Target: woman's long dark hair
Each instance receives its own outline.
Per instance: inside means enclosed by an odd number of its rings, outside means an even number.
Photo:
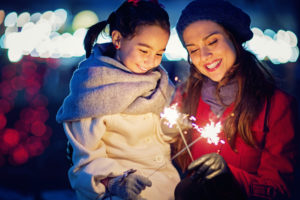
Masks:
[[[241,44],[237,42],[231,34],[227,32],[236,49],[237,59],[235,65],[226,73],[224,78],[218,83],[217,91],[224,85],[234,78],[238,80],[238,94],[237,94],[233,111],[233,115],[228,116],[224,123],[223,128],[227,141],[233,150],[235,147],[236,134],[239,134],[241,138],[245,141],[245,143],[255,148],[259,148],[259,146],[256,142],[251,131],[251,127],[264,106],[267,98],[271,98],[274,92],[275,86],[275,82],[273,77],[269,71],[269,69],[258,60],[255,55],[244,49]],[[200,97],[203,78],[203,75],[198,71],[194,65],[190,63],[190,75],[186,84],[184,91],[186,95],[183,102],[183,108],[182,112],[195,116],[196,114],[198,103]],[[175,160],[184,171],[190,161],[188,156],[183,154]],[[180,150],[184,147],[181,140],[178,140],[173,149],[176,152]],[[186,134],[186,139],[190,144],[191,140],[191,134]],[[218,99],[221,99],[218,92],[217,94]]]
[[[129,38],[134,36],[136,32],[138,27],[144,25],[158,25],[169,33],[170,33],[170,27],[169,18],[168,14],[157,1],[151,0],[139,0],[134,1],[125,1],[116,11],[111,13],[106,21],[102,21],[95,24],[89,28],[85,37],[84,42],[84,46],[86,53],[86,59],[91,55],[93,46],[98,37],[99,34],[104,30],[107,25],[109,25],[109,35],[110,37],[113,30],[118,30],[124,38]]]

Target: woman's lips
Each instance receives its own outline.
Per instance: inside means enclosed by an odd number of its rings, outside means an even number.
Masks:
[[[218,59],[212,62],[213,63],[206,64],[203,66],[207,69],[206,70],[210,72],[214,71],[220,67],[222,60],[223,59]]]

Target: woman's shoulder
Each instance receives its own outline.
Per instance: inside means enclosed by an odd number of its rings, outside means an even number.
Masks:
[[[281,104],[285,105],[290,104],[294,101],[295,101],[295,97],[285,91],[281,89],[277,89],[279,88],[275,89],[273,97],[273,102],[277,104]]]
[[[271,112],[273,110],[280,113],[280,112],[284,112],[288,110],[289,110],[293,112],[297,112],[298,104],[297,106],[297,101],[295,97],[287,92],[281,89],[276,89],[273,96],[271,100]]]

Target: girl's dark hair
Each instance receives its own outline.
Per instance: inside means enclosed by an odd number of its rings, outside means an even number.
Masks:
[[[170,25],[168,13],[164,9],[157,1],[151,0],[137,0],[135,1],[125,1],[116,11],[111,13],[106,21],[102,21],[95,24],[91,26],[88,30],[84,40],[84,46],[86,53],[87,59],[91,54],[92,48],[99,34],[104,30],[107,25],[109,25],[109,35],[111,36],[112,31],[118,30],[124,38],[129,38],[134,36],[136,32],[138,27],[144,25],[158,25],[169,33],[170,33]]]
[[[228,144],[235,150],[235,144],[236,134],[239,134],[242,139],[249,145],[255,148],[259,148],[259,146],[256,142],[252,134],[251,127],[264,107],[267,98],[271,98],[275,89],[275,81],[267,66],[265,66],[257,59],[255,55],[244,49],[242,45],[236,41],[232,34],[227,31],[228,34],[236,49],[237,59],[235,65],[226,73],[224,78],[218,83],[217,92],[218,99],[221,100],[218,92],[220,88],[231,80],[236,78],[238,82],[238,93],[235,101],[235,105],[233,111],[233,115],[228,116],[224,123],[223,130],[227,139]],[[190,63],[190,74],[184,91],[186,95],[183,104],[183,112],[195,116],[196,114],[198,103],[200,97],[202,84],[203,80],[203,76],[194,65]],[[190,161],[188,156],[179,156],[177,162],[182,169],[185,169]],[[180,139],[174,146],[174,152],[181,150],[184,147]],[[192,139],[190,134],[186,134],[186,140],[190,143]]]

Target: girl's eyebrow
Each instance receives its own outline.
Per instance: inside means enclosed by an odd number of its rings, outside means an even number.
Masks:
[[[218,31],[214,31],[216,32],[213,32],[209,34],[202,39],[203,41],[206,40],[213,35],[221,33]],[[194,44],[186,44],[185,46],[187,47],[192,46],[194,46]]]
[[[143,43],[138,43],[139,46],[143,46],[148,48],[153,49],[150,45]],[[165,48],[163,49],[159,50],[161,51],[165,51],[167,49]]]

